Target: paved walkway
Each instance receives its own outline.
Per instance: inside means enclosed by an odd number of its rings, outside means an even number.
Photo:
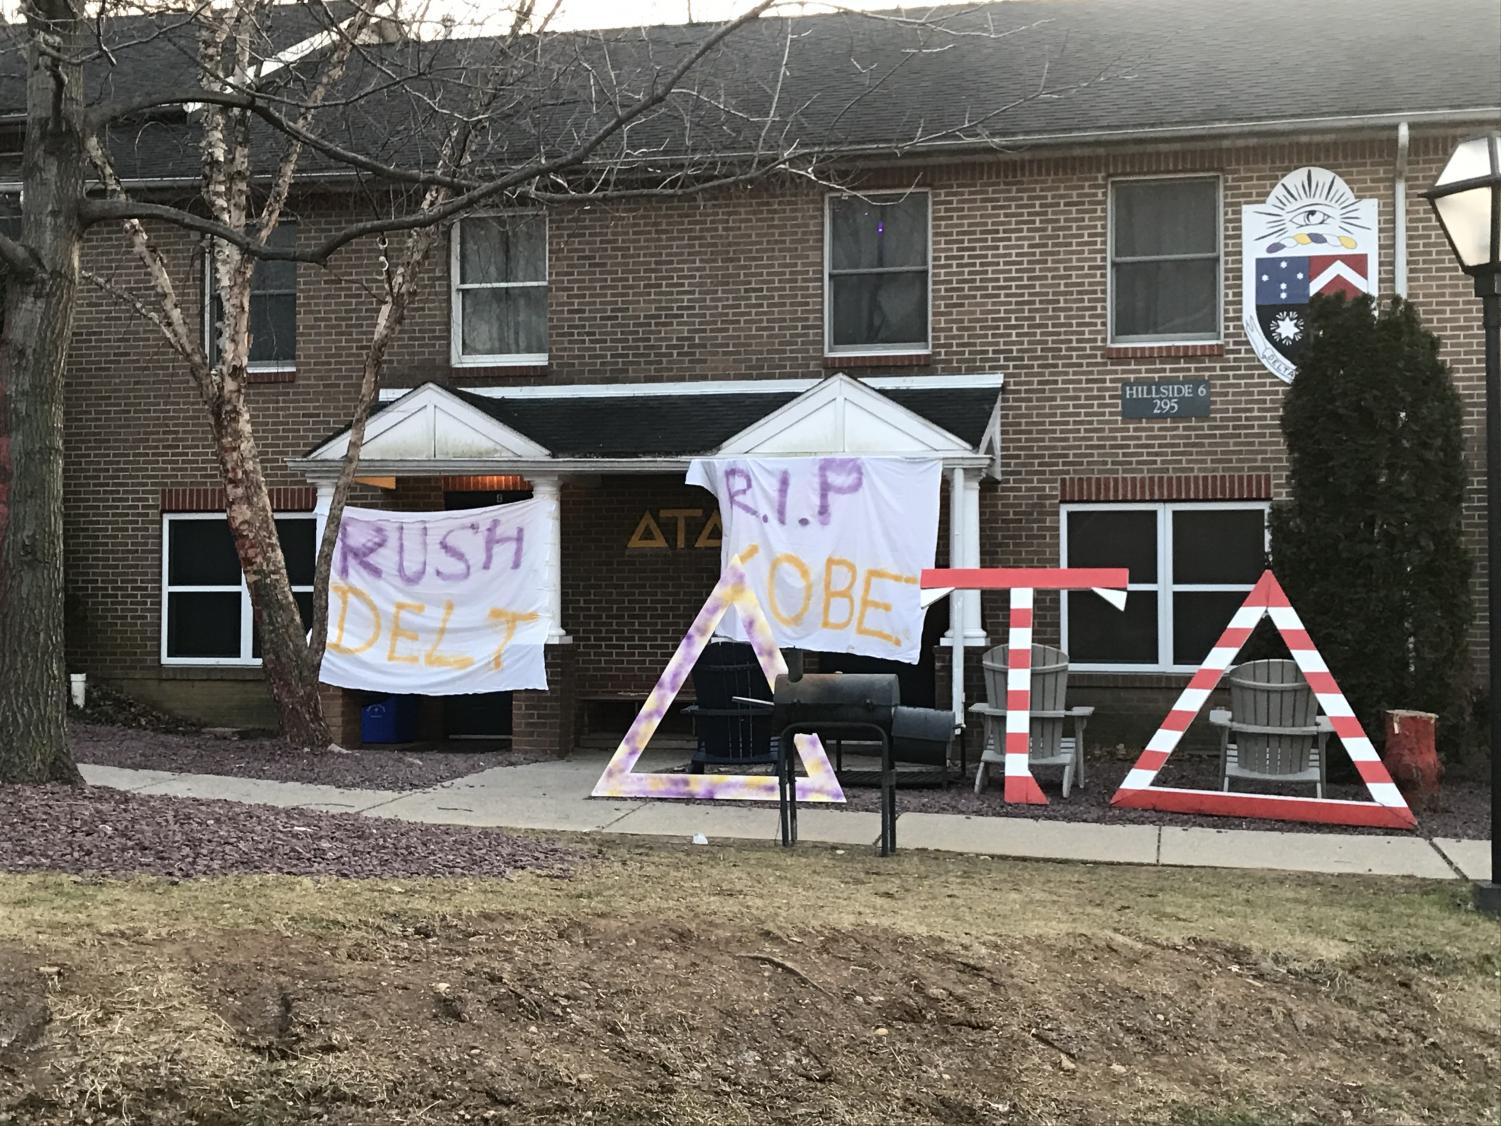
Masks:
[[[524,829],[639,835],[685,840],[700,832],[712,840],[737,839],[771,841],[777,838],[776,809],[734,804],[687,804],[669,801],[595,800],[587,797],[609,756],[605,752],[581,751],[566,760],[494,768],[424,790],[399,792],[86,765],[80,767],[87,782],[125,790],[345,812],[423,822]],[[1434,879],[1487,878],[1489,842],[1400,835],[1310,833],[1078,823],[913,812],[899,815],[898,847],[1043,859],[1413,876]],[[802,841],[873,847],[879,834],[879,814],[803,805],[799,811],[799,836]],[[650,771],[681,764],[681,752],[653,756],[649,751],[637,768]]]

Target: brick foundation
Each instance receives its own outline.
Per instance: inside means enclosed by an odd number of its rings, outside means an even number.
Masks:
[[[576,722],[576,647],[572,643],[546,646],[546,670],[549,687],[547,691],[522,691],[513,694],[512,745],[514,751],[530,754],[539,753],[561,758],[570,754],[574,746]]]

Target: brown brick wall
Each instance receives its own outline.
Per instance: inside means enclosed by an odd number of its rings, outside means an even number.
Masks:
[[[1057,561],[1060,489],[1081,488],[1107,495],[1127,480],[1236,481],[1234,492],[1281,496],[1285,468],[1277,419],[1284,386],[1255,360],[1240,328],[1240,207],[1260,200],[1284,173],[1305,163],[1329,166],[1381,205],[1381,288],[1391,290],[1393,135],[1356,140],[996,160],[931,168],[919,175],[933,194],[933,336],[931,354],[880,372],[1004,372],[1002,480],[982,494],[985,563],[1047,565]],[[551,358],[546,370],[451,370],[446,249],[430,265],[431,285],[390,356],[387,384],[401,387],[425,379],[470,383],[631,381],[822,376],[822,194],[813,188],[759,188],[702,200],[568,210],[551,223]],[[159,679],[159,518],[165,496],[219,486],[202,407],[175,358],[149,327],[96,291],[80,300],[67,403],[69,642],[74,666],[108,679]],[[564,623],[576,639],[578,691],[636,690],[651,681],[712,583],[719,557],[714,550],[626,551],[625,544],[645,508],[708,507],[706,498],[671,478],[599,477],[563,489]],[[1224,179],[1224,343],[1190,348],[1112,348],[1106,337],[1107,185],[1112,174],[1214,172]],[[274,486],[304,488],[283,464],[342,426],[373,307],[374,249],[352,245],[327,269],[300,269],[298,370],[292,382],[258,384],[251,390],[258,438]],[[1478,548],[1482,526],[1481,361],[1478,309],[1422,199],[1408,196],[1410,293],[1441,338],[1464,394],[1474,480],[1465,520]],[[1118,384],[1126,377],[1203,376],[1214,380],[1213,416],[1167,422],[1120,420]],[[113,231],[91,235],[85,265],[144,296],[143,279]],[[1432,180],[1456,137],[1417,135],[1408,178],[1414,192]],[[166,231],[162,241],[192,307],[197,301],[196,239]],[[328,199],[300,200],[305,238],[331,229],[341,219]],[[425,507],[441,504],[441,481],[405,484],[386,503]],[[1039,598],[1038,640],[1056,637],[1056,596]],[[999,637],[1005,600],[986,598],[986,625]],[[192,681],[173,678],[160,691],[191,692]],[[1483,564],[1476,576],[1477,624],[1482,620]]]

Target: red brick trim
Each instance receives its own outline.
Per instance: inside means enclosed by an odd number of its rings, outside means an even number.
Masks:
[[[450,366],[450,375],[453,380],[464,382],[480,380],[488,382],[492,382],[497,379],[546,376],[548,372],[548,365],[502,365],[488,367],[466,366]]]
[[[1237,500],[1268,500],[1272,496],[1270,474],[1209,474],[1190,476],[1090,477],[1068,477],[1059,479],[1059,501],[1065,503]]]
[[[285,384],[295,382],[297,378],[297,370],[269,370],[259,371],[251,369],[247,371],[247,383],[252,384]]]
[[[1110,359],[1143,359],[1209,357],[1224,356],[1226,346],[1222,343],[1162,345],[1108,345],[1105,349],[1105,358]]]
[[[827,369],[851,369],[930,366],[933,362],[931,352],[884,355],[826,355],[823,360],[823,367]]]
[[[167,513],[208,512],[224,511],[227,506],[226,492],[222,486],[191,486],[187,487],[163,487],[160,491],[160,512]],[[311,486],[283,486],[270,488],[272,507],[279,512],[313,511],[316,501],[316,490]]]

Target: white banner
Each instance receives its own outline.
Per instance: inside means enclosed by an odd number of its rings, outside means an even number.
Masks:
[[[740,555],[778,643],[817,651],[853,653],[917,663],[920,653],[924,611],[920,604],[919,574],[934,565],[941,470],[939,460],[839,456],[803,458],[698,459],[691,463],[686,482],[707,488],[717,496],[723,525],[722,560]],[[731,615],[721,628],[742,639],[738,617]]]
[[[342,687],[407,694],[448,695],[546,688],[544,645],[550,628],[547,580],[551,567],[548,524],[554,517],[555,501],[537,499],[465,511],[408,513],[346,508],[341,524],[329,582],[328,644],[319,679]]]

